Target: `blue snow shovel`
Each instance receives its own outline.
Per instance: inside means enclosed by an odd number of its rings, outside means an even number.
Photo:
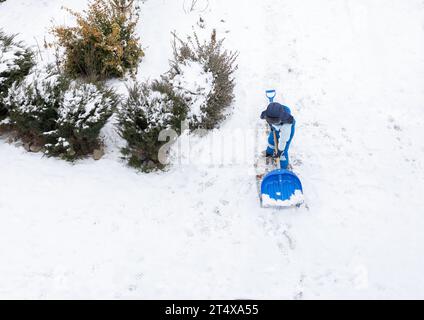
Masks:
[[[290,171],[281,169],[280,161],[277,155],[278,153],[278,141],[275,130],[274,132],[275,154],[276,164],[278,169],[272,171],[265,176],[261,184],[261,194],[262,206],[267,207],[286,207],[299,206],[304,202],[303,195],[303,190],[301,182],[297,175]],[[270,103],[274,102],[276,94],[276,90],[268,90],[266,93]]]

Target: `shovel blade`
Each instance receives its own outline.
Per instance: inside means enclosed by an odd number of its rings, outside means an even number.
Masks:
[[[300,180],[293,172],[286,170],[274,170],[265,176],[261,184],[261,198],[263,207],[292,207],[301,205],[304,201],[302,184]]]

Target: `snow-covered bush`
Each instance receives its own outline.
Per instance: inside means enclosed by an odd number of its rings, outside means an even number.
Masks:
[[[72,82],[64,93],[58,109],[56,123],[56,129],[52,131],[43,133],[49,143],[45,145],[47,154],[52,155],[60,155],[68,160],[73,160],[77,156],[86,155],[99,148],[99,136],[100,132],[115,109],[118,102],[117,96],[111,91],[89,83],[77,82]]]
[[[192,127],[200,127],[202,123],[207,116],[208,105],[208,101],[214,90],[214,75],[209,71],[205,71],[203,65],[196,61],[191,61],[187,60],[178,65],[178,73],[175,73],[169,81],[173,89],[177,95],[183,97],[184,100],[187,107],[187,113],[188,120]]]
[[[19,130],[24,139],[29,142],[40,143],[43,141],[43,134],[56,129],[57,111],[63,98],[63,93],[69,85],[69,81],[64,77],[59,75],[51,66],[47,68],[39,69],[35,68],[21,83],[14,83],[4,100],[4,104],[9,110],[11,123]]]
[[[216,31],[213,31],[210,41],[200,42],[196,33],[185,41],[181,40],[175,34],[174,49],[174,61],[171,62],[171,70],[165,78],[173,87],[176,93],[183,96],[187,104],[190,127],[193,129],[201,128],[206,129],[214,129],[226,117],[225,112],[233,101],[234,97],[233,93],[235,85],[233,74],[238,66],[235,65],[237,54],[223,49],[223,40],[217,40],[216,35]]]
[[[74,77],[87,77],[100,80],[112,77],[123,77],[127,71],[135,71],[144,53],[135,34],[135,28],[138,21],[137,9],[134,0],[91,0],[87,11],[80,13],[67,9],[77,19],[77,26],[73,27],[60,26],[53,29],[53,33],[57,39],[57,44],[65,50],[64,69],[68,74]]]
[[[158,141],[159,135],[162,130],[173,129],[178,133],[180,124],[186,117],[186,110],[184,102],[181,97],[176,96],[169,84],[157,81],[152,83],[137,84],[129,90],[129,98],[119,111],[119,130],[121,135],[127,142],[127,146],[122,151],[130,166],[135,167],[147,172],[165,167],[160,162],[158,158],[158,152],[165,142]]]
[[[0,120],[7,115],[7,110],[4,105],[2,100],[14,82],[19,82],[28,74],[34,63],[32,52],[21,43],[14,41],[14,36],[8,36],[0,31]]]
[[[13,85],[4,101],[10,111],[10,118],[11,124],[19,133],[24,142],[44,149],[46,154],[50,156],[58,156],[67,160],[72,160],[90,153],[99,146],[99,133],[118,103],[118,99],[112,91],[88,83],[72,81],[67,77],[56,72],[53,68],[49,68],[32,72],[22,83]]]

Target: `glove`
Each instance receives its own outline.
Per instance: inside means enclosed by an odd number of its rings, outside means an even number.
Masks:
[[[266,158],[270,158],[275,159],[281,158],[280,157],[282,153],[282,151],[280,151],[276,154],[274,153],[270,154],[266,153]]]

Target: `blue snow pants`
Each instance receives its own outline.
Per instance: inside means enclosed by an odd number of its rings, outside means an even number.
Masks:
[[[287,169],[289,165],[289,154],[288,154],[291,142],[292,142],[295,132],[295,125],[296,123],[294,122],[291,129],[291,134],[284,151],[282,151],[278,150],[278,155],[280,159],[281,170],[282,169]],[[267,156],[273,156],[274,154],[275,147],[274,136],[274,128],[271,128],[271,131],[268,138],[268,147],[266,151]],[[280,132],[276,131],[277,141],[280,137]]]

